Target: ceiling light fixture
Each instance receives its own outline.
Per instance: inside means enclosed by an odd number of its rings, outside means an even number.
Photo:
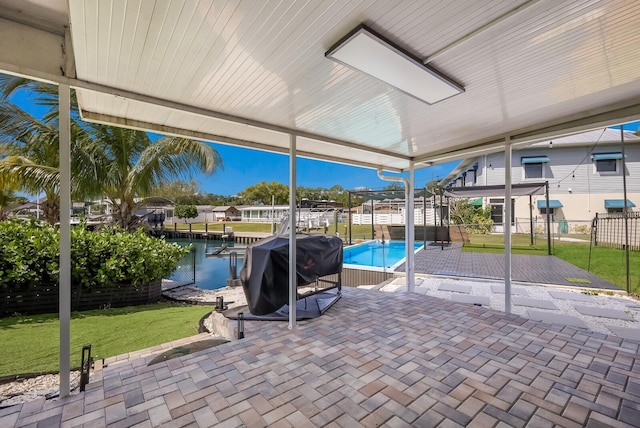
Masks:
[[[427,103],[432,104],[463,92],[463,87],[430,67],[425,65],[415,57],[371,30],[362,24],[355,29],[325,53],[326,57],[378,79],[417,99]]]

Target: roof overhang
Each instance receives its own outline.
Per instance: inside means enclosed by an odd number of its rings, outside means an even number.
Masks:
[[[346,6],[338,2],[310,7],[302,2],[266,0],[258,6],[252,0],[226,3],[169,1],[0,0],[0,70],[75,87],[84,119],[111,124],[288,154],[291,136],[295,136],[299,156],[397,171],[503,150],[506,144],[525,144],[640,119],[640,53],[635,47],[640,39],[640,26],[627,17],[640,15],[640,3],[620,1],[583,1],[550,2],[542,0],[496,1],[490,7],[474,0],[445,3],[437,1],[412,2],[379,0]],[[430,106],[384,83],[325,58],[325,51],[363,22],[404,51],[460,83],[465,92]]]
[[[448,188],[444,190],[444,196],[451,198],[467,198],[490,197],[504,197],[505,193],[505,185],[491,185],[489,186],[457,187]],[[535,183],[513,184],[511,187],[511,195],[515,197],[519,196],[536,195],[541,195],[545,194],[546,187],[546,183],[542,182],[543,183]]]

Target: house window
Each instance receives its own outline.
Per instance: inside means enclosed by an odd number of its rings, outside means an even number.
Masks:
[[[617,172],[617,164],[618,164],[617,160],[597,160],[599,161],[595,161],[595,168],[596,172],[601,172],[599,173],[606,172],[613,173]]]
[[[550,219],[552,222],[555,221],[555,210],[554,208],[550,208],[549,211]],[[541,217],[544,219],[546,219],[547,212],[547,208],[541,208],[539,209]]]
[[[529,163],[524,165],[524,179],[540,179],[544,178],[543,169],[543,163]]]
[[[477,183],[477,179],[476,175],[477,171],[472,169],[466,172],[465,181],[465,186],[476,185]]]
[[[551,216],[551,221],[555,221],[555,214],[556,214],[555,210],[563,207],[562,201],[558,200],[549,200],[548,207],[546,199],[539,199],[537,202],[537,206],[542,217],[542,218],[546,218],[547,210],[549,210],[550,218]]]
[[[546,156],[531,156],[529,157],[522,157],[521,162],[523,169],[523,180],[538,179],[545,179],[545,164],[549,162],[549,158]]]
[[[594,164],[594,174],[607,175],[615,175],[619,173],[620,167],[620,161],[622,158],[622,154],[620,151],[615,153],[597,153],[592,155],[592,159]]]

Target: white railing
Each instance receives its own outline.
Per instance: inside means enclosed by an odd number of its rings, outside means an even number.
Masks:
[[[404,213],[374,213],[374,224],[386,225],[397,224],[395,225],[405,224],[405,218]],[[372,214],[352,214],[352,224],[361,225],[371,224],[372,218]],[[414,209],[414,225],[423,225],[423,209]],[[434,214],[433,209],[426,209],[426,225],[434,225]],[[439,216],[435,216],[438,223],[440,221]]]

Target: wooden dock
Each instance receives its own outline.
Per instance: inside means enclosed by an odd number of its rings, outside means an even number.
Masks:
[[[231,242],[249,244],[272,235],[270,233],[254,232],[230,232],[226,233],[220,230],[213,231],[201,230],[187,230],[166,228],[151,229],[150,233],[155,236],[164,236],[173,239],[192,239],[215,240],[225,242]]]

